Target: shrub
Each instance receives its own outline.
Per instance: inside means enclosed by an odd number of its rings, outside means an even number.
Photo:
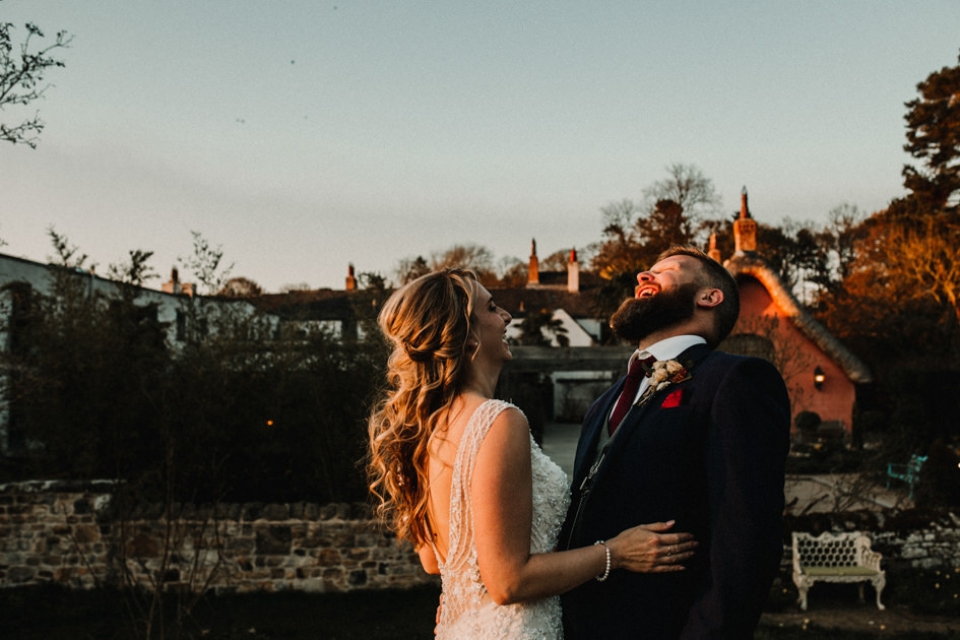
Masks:
[[[8,459],[1,474],[7,481],[33,478],[120,479],[135,500],[320,502],[365,500],[365,480],[358,464],[364,453],[367,402],[385,363],[381,344],[343,341],[321,332],[308,336],[283,337],[271,330],[271,321],[242,303],[215,305],[202,299],[183,298],[183,313],[198,330],[188,333],[183,341],[166,341],[166,328],[157,321],[157,311],[119,288],[117,297],[88,295],[80,279],[65,271],[49,297],[33,293],[28,315],[20,314],[19,349],[2,355],[13,372],[7,391],[14,434],[21,442],[18,459]]]

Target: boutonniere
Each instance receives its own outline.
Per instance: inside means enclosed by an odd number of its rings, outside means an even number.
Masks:
[[[692,378],[684,365],[675,360],[668,360],[666,361],[658,361],[653,364],[651,372],[649,376],[649,385],[652,390],[657,391],[671,384],[677,384]]]
[[[672,384],[678,384],[692,378],[688,369],[692,367],[692,362],[684,364],[676,360],[655,361],[650,370],[648,378],[648,386],[636,403],[637,406],[643,406],[651,399],[656,392]],[[666,397],[661,407],[668,408],[679,406],[682,400],[682,389],[678,389]]]

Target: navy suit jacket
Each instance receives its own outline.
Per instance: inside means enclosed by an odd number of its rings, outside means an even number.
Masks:
[[[681,573],[649,573],[614,571],[605,583],[592,580],[562,596],[566,640],[637,638],[652,639],[751,638],[782,557],[782,514],[784,506],[784,466],[789,447],[790,408],[786,388],[776,368],[765,360],[712,351],[704,344],[688,349],[678,360],[688,365],[692,378],[657,391],[645,405],[633,408],[623,421],[587,488],[582,486],[594,461],[598,436],[623,385],[622,378],[592,405],[585,416],[574,466],[572,504],[560,535],[560,549],[576,548],[614,537],[623,530],[637,524],[676,520],[673,531],[694,533],[700,545]]]

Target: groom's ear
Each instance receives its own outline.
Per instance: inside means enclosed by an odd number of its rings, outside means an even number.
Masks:
[[[719,306],[722,302],[724,298],[722,290],[715,288],[711,288],[709,289],[703,289],[698,292],[695,301],[697,307],[707,309]]]

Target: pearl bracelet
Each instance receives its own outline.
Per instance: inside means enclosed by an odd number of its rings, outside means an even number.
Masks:
[[[611,568],[611,553],[610,549],[606,544],[604,540],[599,540],[593,544],[595,545],[603,545],[605,552],[605,569],[602,575],[598,575],[594,578],[599,582],[606,581],[609,576]]]

